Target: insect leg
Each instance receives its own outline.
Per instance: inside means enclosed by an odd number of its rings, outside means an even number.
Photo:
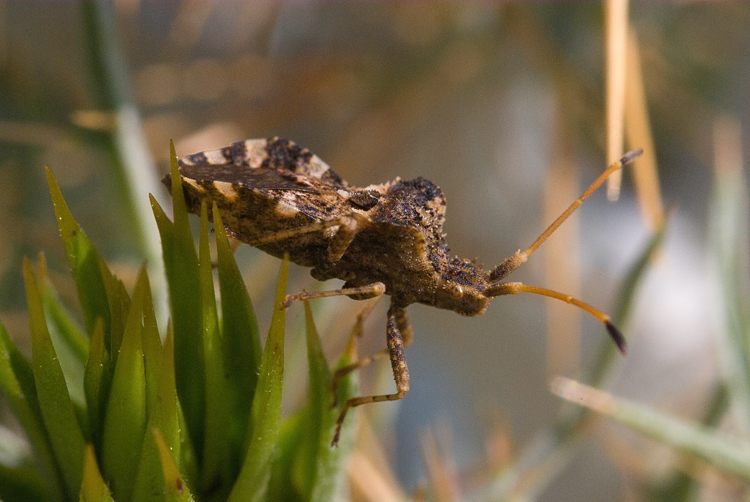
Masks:
[[[314,223],[298,228],[293,228],[276,232],[263,238],[244,241],[249,245],[255,247],[264,244],[283,240],[303,234],[316,232],[344,224],[343,218],[333,220]]]
[[[336,423],[336,431],[332,443],[332,447],[338,443],[341,427],[349,409],[364,404],[398,400],[402,399],[408,391],[410,381],[408,369],[405,359],[404,341],[396,319],[401,318],[406,318],[402,308],[396,306],[392,303],[388,313],[387,324],[387,344],[397,392],[390,394],[357,397],[349,399],[343,406]]]
[[[357,343],[357,339],[361,338],[363,334],[363,326],[364,322],[369,316],[377,303],[379,299],[374,299],[366,304],[357,314],[354,326],[348,338],[346,352],[349,353],[354,353],[354,347]],[[355,370],[361,366],[355,363],[339,369],[334,374],[332,378],[332,389],[334,400],[333,407],[338,406],[338,383],[340,379]],[[388,351],[382,351],[385,356]]]
[[[338,228],[330,239],[325,256],[321,258],[320,263],[310,272],[317,280],[324,280],[334,277],[327,272],[342,257],[348,247],[362,227],[362,221],[355,216],[343,216],[333,220],[314,223],[303,227],[284,230],[262,238],[247,242],[251,247],[283,240],[307,233],[317,232],[336,227]]]
[[[390,355],[390,349],[386,348],[381,351],[361,359],[354,363],[336,371],[333,376],[333,385],[334,397],[337,393],[338,381],[345,376],[378,360]],[[413,330],[406,314],[406,309],[398,308],[395,313],[395,319],[396,325],[401,334],[404,347],[408,347],[411,343],[413,339]],[[359,331],[355,334],[361,337],[361,314],[358,315],[357,324]]]
[[[295,301],[321,298],[339,296],[356,296],[358,300],[362,300],[379,296],[384,294],[386,290],[385,284],[379,282],[359,287],[345,288],[332,290],[305,292],[289,295],[287,295],[283,305],[284,308],[288,308]]]
[[[404,344],[405,347],[410,345],[413,339],[413,330],[410,322],[407,316],[405,309],[401,308],[397,308],[395,311],[395,316],[396,324],[401,333]]]
[[[355,214],[351,216],[344,216],[336,220],[338,224],[338,228],[335,234],[330,238],[325,255],[320,258],[318,265],[311,270],[311,276],[319,280],[326,280],[337,276],[331,272],[335,264],[339,261],[346,251],[351,243],[366,223]]]
[[[340,220],[340,225],[338,230],[332,238],[327,251],[325,262],[320,266],[324,269],[336,262],[340,259],[360,229],[360,226],[355,218],[349,217],[342,217]]]

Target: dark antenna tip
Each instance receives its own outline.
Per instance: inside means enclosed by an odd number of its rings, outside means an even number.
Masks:
[[[631,162],[637,158],[643,153],[643,149],[637,149],[627,152],[620,160],[620,162],[623,166]]]
[[[627,355],[627,344],[625,338],[616,326],[609,321],[605,322],[606,329],[616,345],[623,356]]]

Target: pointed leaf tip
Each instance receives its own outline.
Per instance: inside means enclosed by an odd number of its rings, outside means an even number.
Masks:
[[[627,355],[627,343],[624,336],[616,326],[609,321],[606,321],[605,324],[607,330],[610,336],[613,340],[616,345],[623,356]]]

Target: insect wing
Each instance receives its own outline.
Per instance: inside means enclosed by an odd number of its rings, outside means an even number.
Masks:
[[[243,186],[250,189],[263,190],[291,190],[309,192],[320,191],[323,187],[315,186],[304,178],[288,171],[264,168],[252,168],[245,166],[237,166],[233,164],[181,164],[179,168],[181,176],[200,182],[222,182]]]

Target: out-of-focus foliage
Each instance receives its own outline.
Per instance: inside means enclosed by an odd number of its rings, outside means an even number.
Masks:
[[[166,320],[168,282],[161,280],[158,228],[150,217],[147,192],[163,204],[169,198],[153,170],[168,171],[170,138],[181,156],[251,137],[283,136],[310,148],[352,184],[364,186],[394,178],[424,176],[441,186],[448,200],[446,229],[451,252],[493,265],[533,240],[547,221],[539,221],[543,181],[563,157],[583,171],[565,170],[574,185],[585,185],[605,163],[604,15],[600,3],[425,3],[117,2],[3,2],[0,11],[0,314],[18,347],[6,349],[24,396],[34,381],[31,367],[20,361],[41,349],[38,325],[29,327],[22,259],[45,250],[46,262],[25,274],[36,283],[53,342],[68,387],[70,405],[84,438],[96,437],[107,424],[105,395],[118,383],[106,353],[123,343],[135,292],[154,292],[154,319]],[[628,359],[599,373],[615,394],[712,426],[722,420],[746,434],[743,370],[746,353],[742,255],[748,240],[725,224],[736,200],[727,187],[743,188],[746,178],[721,176],[712,194],[716,117],[729,113],[742,128],[749,115],[750,5],[743,3],[689,3],[633,2],[628,17],[639,42],[645,95],[664,197],[674,208],[663,246],[641,277],[625,332],[632,348]],[[396,471],[407,492],[426,474],[415,454],[417,432],[443,418],[455,434],[450,459],[462,468],[487,455],[483,473],[502,471],[510,460],[481,434],[497,407],[510,427],[496,437],[512,436],[521,448],[511,457],[522,464],[558,422],[558,400],[548,394],[549,379],[545,373],[541,304],[532,298],[497,299],[482,318],[469,319],[416,306],[410,308],[416,342],[408,350],[413,389],[401,405],[396,435],[378,429],[382,443],[395,447],[389,462],[375,462],[371,443],[367,460],[354,456],[353,495],[367,499],[381,479],[364,488],[356,473]],[[626,489],[648,500],[683,500],[694,478],[710,500],[709,486],[735,488],[734,481],[683,463],[618,428],[598,428],[574,460],[537,494],[541,500],[603,500]],[[219,385],[230,395],[244,395],[257,384],[252,373],[228,382],[192,360],[220,362],[236,373],[244,360],[261,361],[257,333],[244,339],[238,319],[251,315],[236,274],[220,277],[220,303],[209,317],[196,319],[195,312],[211,304],[210,295],[186,297],[173,327],[203,334],[219,321],[238,352],[211,351],[210,344],[184,345],[175,337],[176,366],[177,388],[186,397],[181,419],[193,422],[186,459],[199,458],[246,432],[242,426],[221,430],[221,414],[201,417],[200,406],[213,397],[205,390]],[[582,208],[580,252],[570,249],[552,268],[580,269],[582,285],[553,285],[613,314],[618,283],[654,236],[638,219],[627,173],[621,202],[609,208],[597,193]],[[277,439],[281,453],[270,472],[270,491],[292,486],[282,474],[301,426],[306,371],[304,346],[290,341],[286,367],[285,417]],[[107,263],[82,241],[72,279],[68,273],[69,243],[61,247],[44,183],[43,164],[51,165],[72,210]],[[260,313],[273,309],[273,262],[242,248],[236,258]],[[328,359],[339,353],[348,330],[329,309],[358,309],[356,302],[313,303]],[[582,374],[591,374],[601,327],[584,322]],[[200,288],[210,278],[197,272],[198,254],[166,267],[193,269],[177,273],[184,287]],[[373,315],[361,350],[367,354],[382,349],[383,316]],[[143,399],[147,404],[161,387],[147,376],[159,371],[160,357],[145,358]],[[90,459],[103,455],[86,450],[79,472],[94,494],[101,487]],[[533,260],[512,279],[546,286],[539,261]],[[312,287],[305,270],[290,268],[291,291]],[[370,389],[390,380],[388,367],[362,374]],[[374,422],[382,428],[397,405],[373,406]],[[37,468],[56,473],[52,445]],[[148,440],[155,456],[172,438],[164,430],[161,439]],[[32,446],[43,439],[44,427],[25,429]],[[30,465],[20,465],[11,479],[32,480]],[[720,256],[718,271],[707,268],[706,248]],[[42,488],[24,481],[21,496],[38,496]],[[478,469],[467,468],[460,485],[471,486]],[[192,237],[169,244],[189,254]],[[250,403],[235,400],[230,413],[246,413]],[[303,462],[295,479],[310,479],[310,463]],[[144,335],[139,348],[145,353],[156,338]],[[172,232],[165,216],[158,215],[162,234]],[[221,460],[212,457],[211,473],[222,472]],[[142,372],[136,363],[127,366],[133,379]],[[52,485],[63,491],[64,479],[58,472]],[[140,269],[147,259],[149,288]],[[19,416],[43,413],[31,406]],[[301,308],[289,320],[301,324]],[[94,278],[82,292],[78,282]],[[260,316],[261,334],[270,321]],[[207,446],[209,430],[218,442]],[[728,309],[710,308],[726,300]]]

